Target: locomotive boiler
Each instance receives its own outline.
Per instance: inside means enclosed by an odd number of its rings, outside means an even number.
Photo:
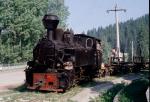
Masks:
[[[71,31],[67,30],[67,31],[57,28],[58,22],[59,24],[59,19],[56,15],[48,14],[43,17],[43,24],[46,29],[47,29],[47,33],[45,37],[41,38],[33,50],[33,60],[28,62],[27,63],[28,66],[25,71],[26,79],[26,84],[28,89],[44,90],[49,91],[58,91],[62,92],[81,81],[88,81],[93,79],[94,78],[99,76],[99,70],[101,66],[102,54],[101,42],[100,40],[93,37],[88,36],[84,34],[75,34]]]

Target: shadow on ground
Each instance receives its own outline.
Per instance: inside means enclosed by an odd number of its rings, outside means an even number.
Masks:
[[[111,81],[113,80],[106,80],[108,81],[102,80],[93,80],[89,82],[85,81],[80,82],[77,86],[81,87],[82,88],[90,88],[91,86],[91,90],[97,92],[99,92],[99,90],[97,89],[101,88],[105,88],[105,86],[112,86],[115,84]],[[27,89],[26,85],[24,84],[21,85],[15,88],[9,88],[9,90],[11,90],[21,92],[33,92],[34,91],[35,92],[48,93],[51,91],[45,91],[31,90]],[[145,76],[145,73],[147,74],[148,72],[144,72],[146,71],[143,72],[138,74],[132,73],[125,75],[124,76],[119,74],[114,77],[118,78],[122,77],[120,78],[127,80],[131,80],[135,78],[133,77]],[[67,93],[69,90],[71,89],[67,90]]]

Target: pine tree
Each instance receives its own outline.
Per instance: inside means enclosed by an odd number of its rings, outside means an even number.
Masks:
[[[146,15],[139,18],[135,20],[131,19],[123,23],[121,23],[119,24],[120,28],[120,38],[121,52],[123,52],[128,53],[129,57],[130,60],[131,58],[131,43],[133,40],[134,44],[134,49],[136,49],[136,51],[134,51],[134,55],[141,56],[143,56],[146,60],[149,56],[149,16],[147,13]],[[116,43],[115,41],[116,36],[115,29],[115,25],[110,25],[104,28],[100,27],[98,29],[94,28],[90,30],[87,31],[87,33],[88,35],[96,37],[100,39],[104,42],[104,46],[105,45],[103,54],[105,55],[104,60],[108,59],[106,58],[105,57],[109,56],[108,55],[108,51],[110,51],[110,49],[114,48]]]

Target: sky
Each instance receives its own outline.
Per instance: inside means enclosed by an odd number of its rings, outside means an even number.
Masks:
[[[65,5],[67,6],[70,13],[70,14],[67,21],[68,27],[73,29],[75,33],[82,33],[83,31],[85,32],[90,29],[99,27],[100,26],[105,27],[109,25],[110,24],[114,24],[115,22],[115,16],[114,12],[107,13],[106,10],[113,9],[116,3],[118,6],[118,8],[122,8],[127,10],[127,12],[118,12],[119,23],[120,22],[124,22],[130,19],[135,19],[148,13],[149,13],[149,0],[65,0]]]

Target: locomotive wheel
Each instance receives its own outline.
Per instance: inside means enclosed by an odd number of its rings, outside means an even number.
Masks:
[[[109,71],[110,75],[113,75],[113,69],[110,69]]]
[[[70,89],[69,85],[69,81],[67,77],[64,79],[64,84],[65,82],[63,92],[65,92],[69,87]]]
[[[105,76],[110,76],[110,71],[107,67],[105,70]]]
[[[64,93],[69,87],[68,80],[65,78],[61,79],[61,80],[60,84],[61,82],[60,86],[63,90]]]
[[[60,81],[60,87],[63,89],[67,89],[67,85],[68,87],[67,83],[68,83],[66,74],[64,73],[63,73],[61,78]]]
[[[90,74],[89,77],[88,77],[84,79],[88,82],[92,81],[93,78]]]
[[[137,73],[140,72],[140,67],[136,66],[133,68],[133,73]]]
[[[105,70],[101,69],[100,72],[100,77],[104,77],[105,75]]]

